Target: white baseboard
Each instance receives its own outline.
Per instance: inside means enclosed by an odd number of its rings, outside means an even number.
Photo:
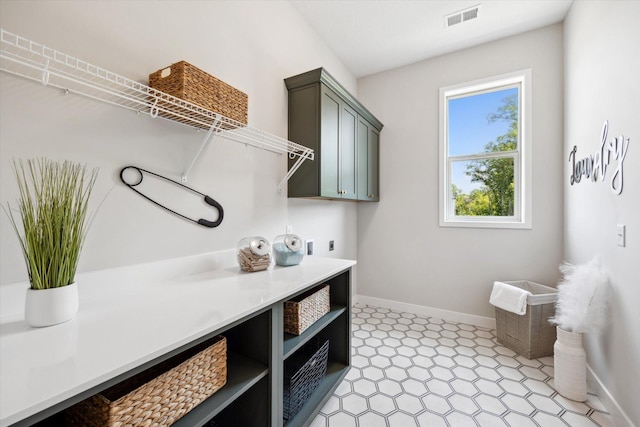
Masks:
[[[617,427],[635,427],[635,425],[613,397],[611,394],[589,365],[587,365],[587,381],[590,387],[596,394],[598,398],[609,414],[614,421]]]
[[[419,315],[429,317],[433,317],[448,321],[469,324],[488,329],[496,329],[496,319],[486,317],[445,310],[424,306],[396,301],[360,295],[355,295],[353,299],[355,303],[359,303],[376,307],[382,307],[390,309]]]

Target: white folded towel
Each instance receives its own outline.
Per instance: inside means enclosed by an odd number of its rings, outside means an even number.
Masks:
[[[532,294],[532,293],[516,286],[510,285],[506,283],[495,281],[490,298],[490,303],[497,307],[516,314],[521,315],[526,314],[527,302],[527,296]]]

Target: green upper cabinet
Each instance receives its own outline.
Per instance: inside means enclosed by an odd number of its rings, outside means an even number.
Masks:
[[[379,176],[378,172],[379,162],[378,158],[379,154],[379,131],[363,118],[359,118],[357,136],[357,160],[358,164],[357,168],[358,174],[357,183],[357,199],[367,201],[379,201]]]
[[[352,200],[379,201],[378,182],[379,135],[383,125],[334,79],[324,69],[320,68],[284,80],[289,91],[289,140],[313,148],[316,160],[304,162],[288,182],[288,196]],[[295,160],[290,160],[289,168]]]

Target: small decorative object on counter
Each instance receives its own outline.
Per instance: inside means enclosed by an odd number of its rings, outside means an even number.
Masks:
[[[292,234],[278,235],[274,240],[273,249],[276,264],[280,266],[291,266],[299,264],[302,260],[304,255],[304,243],[300,236]]]
[[[45,327],[65,322],[73,318],[79,309],[79,300],[75,276],[79,259],[92,217],[87,218],[90,195],[97,178],[98,169],[89,171],[85,165],[68,161],[57,161],[42,158],[16,162],[13,164],[19,190],[18,206],[15,212],[9,204],[5,210],[18,237],[25,261],[30,284],[26,297],[25,310],[25,321],[33,327]]]
[[[241,238],[237,248],[237,254],[238,260],[241,270],[251,272],[266,270],[271,264],[271,244],[266,238],[257,236]]]

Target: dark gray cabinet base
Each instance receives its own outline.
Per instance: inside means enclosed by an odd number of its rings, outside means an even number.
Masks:
[[[283,301],[276,303],[152,361],[19,422],[15,426],[31,425],[60,427],[65,425],[64,410],[72,405],[104,390],[211,337],[222,334],[227,338],[228,351],[227,362],[227,384],[215,394],[181,418],[173,425],[179,427],[192,427],[205,426],[226,427],[308,426],[348,372],[351,364],[351,268],[320,282],[314,284],[289,297],[329,284],[331,311],[298,336],[283,333]],[[317,388],[298,412],[285,423],[283,419],[283,363],[304,345],[318,335],[329,341],[328,371]]]

